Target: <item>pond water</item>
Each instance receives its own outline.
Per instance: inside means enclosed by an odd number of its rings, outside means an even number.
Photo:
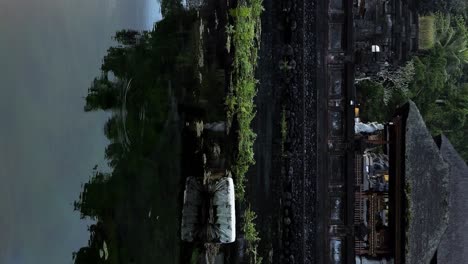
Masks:
[[[178,15],[168,15],[153,28],[153,23],[161,19],[160,8],[151,1],[84,1],[76,2],[47,0],[42,2],[45,14],[30,13],[42,7],[34,2],[1,1],[0,10],[9,11],[1,16],[2,31],[10,42],[2,42],[2,76],[4,84],[12,90],[3,90],[1,100],[2,118],[11,125],[1,131],[2,158],[5,162],[1,175],[4,183],[1,188],[2,208],[5,216],[1,221],[4,230],[0,263],[95,263],[106,260],[110,263],[177,263],[180,256],[180,213],[182,190],[182,134],[184,113],[179,112],[179,105],[192,104],[198,99],[198,93],[216,98],[216,90],[210,91],[199,89],[202,85],[196,77],[203,73],[205,82],[217,82],[208,69],[199,69],[191,62],[196,60],[199,20],[195,13],[181,10]],[[17,20],[25,12],[29,17],[28,22]],[[211,111],[211,118],[217,118],[215,111]]]
[[[198,249],[203,251],[202,244],[182,243],[180,234],[182,206],[185,179],[190,176],[203,177],[203,163],[200,155],[204,145],[209,146],[214,139],[202,136],[204,130],[223,134],[224,104],[224,66],[216,52],[222,44],[221,36],[216,33],[218,22],[210,26],[210,15],[202,15],[204,9],[188,9],[181,6],[169,6],[162,9],[163,18],[149,31],[123,30],[116,32],[114,36],[117,43],[109,48],[104,56],[101,68],[102,72],[96,76],[85,98],[85,112],[105,111],[111,115],[104,125],[104,133],[110,143],[105,148],[105,157],[111,170],[103,171],[94,167],[90,180],[85,184],[79,199],[73,204],[83,219],[91,219],[97,222],[90,228],[89,241],[73,253],[74,263],[108,260],[114,263],[188,263]]]
[[[189,176],[212,180],[223,174],[233,155],[227,148],[234,148],[227,134],[225,100],[229,79],[226,73],[231,64],[226,52],[226,34],[227,6],[199,1],[148,1],[110,0],[96,1],[46,0],[39,4],[32,0],[23,3],[9,0],[0,2],[0,27],[7,40],[0,43],[2,59],[0,66],[6,89],[0,99],[1,115],[9,125],[0,132],[3,165],[1,176],[6,184],[1,184],[0,195],[5,215],[0,221],[4,228],[0,258],[1,264],[73,263],[203,263],[203,243],[188,244],[181,241],[180,232],[185,179]],[[219,248],[218,262],[229,258],[229,249]],[[211,176],[206,176],[204,166],[212,166]],[[24,15],[30,18],[27,22],[17,18]],[[44,10],[43,14],[32,10]]]

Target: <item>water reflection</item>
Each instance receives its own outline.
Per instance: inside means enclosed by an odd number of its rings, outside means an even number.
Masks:
[[[338,50],[342,49],[343,27],[343,25],[341,24],[330,24],[329,37],[329,49],[334,50]]]
[[[163,1],[161,8],[164,18],[154,26],[154,30],[141,32],[130,30],[123,30],[116,33],[114,37],[119,44],[109,48],[101,66],[102,73],[95,78],[88,91],[84,111],[105,111],[112,114],[104,126],[104,133],[110,142],[104,153],[112,171],[106,173],[95,167],[79,198],[74,205],[83,218],[90,218],[97,222],[89,227],[90,237],[87,245],[73,253],[74,263],[148,263],[179,263],[180,247],[179,231],[181,184],[181,124],[177,106],[194,100],[194,91],[198,89],[198,67],[196,61],[197,16],[195,12],[184,10],[181,5]]]
[[[330,240],[330,263],[336,264],[340,264],[343,263],[343,243],[341,239],[337,238],[333,238],[331,239]]]
[[[104,127],[104,133],[110,142],[104,153],[112,171],[105,172],[95,167],[74,208],[81,213],[81,217],[95,220],[96,224],[90,227],[90,238],[87,245],[73,253],[75,263],[171,263],[187,263],[201,251],[182,243],[180,237],[180,225],[184,182],[187,177],[203,174],[203,156],[200,151],[204,140],[197,141],[198,127],[214,134],[224,132],[224,96],[225,78],[223,53],[226,45],[219,36],[224,36],[224,28],[217,16],[207,12],[184,9],[178,1],[162,1],[161,8],[163,19],[156,23],[152,31],[123,30],[116,32],[114,37],[118,44],[109,48],[103,60],[99,76],[95,78],[88,91],[84,111],[106,111],[111,115]]]
[[[343,211],[342,199],[339,197],[332,197],[331,200],[331,204],[330,219],[333,221],[343,221]]]

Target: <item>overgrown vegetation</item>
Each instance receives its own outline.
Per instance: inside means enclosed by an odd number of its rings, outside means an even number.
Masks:
[[[468,135],[464,132],[468,131],[468,80],[466,77],[468,74],[468,33],[465,20],[460,16],[451,16],[438,13],[435,16],[436,42],[433,48],[427,53],[414,58],[415,64],[415,76],[410,88],[411,93],[410,97],[418,106],[430,130],[433,135],[444,133],[452,143],[465,160],[468,160],[468,148],[466,142],[468,142]]]
[[[363,115],[361,116],[364,120],[369,121],[385,122],[390,117],[393,112],[393,110],[408,99],[410,92],[409,87],[415,76],[415,69],[413,61],[409,61],[405,65],[394,70],[388,70],[386,69],[380,72],[373,78],[359,82],[359,90],[361,95],[365,96],[365,100],[361,98],[360,101],[364,103],[361,106]]]
[[[437,12],[441,12],[444,14],[449,14],[465,16],[463,17],[467,18],[468,14],[468,6],[466,0],[420,0],[416,2],[418,10],[420,14],[428,14]]]
[[[245,202],[245,194],[246,174],[250,166],[255,163],[254,157],[253,146],[256,136],[251,127],[251,123],[255,115],[255,111],[254,98],[256,94],[256,85],[258,82],[255,78],[255,71],[257,64],[258,51],[260,43],[260,34],[261,26],[260,16],[263,9],[261,0],[243,0],[238,2],[238,6],[230,10],[230,14],[234,20],[233,24],[226,27],[227,39],[226,47],[228,51],[233,52],[233,69],[231,76],[230,91],[226,98],[227,118],[228,129],[236,122],[238,130],[233,132],[238,136],[236,157],[232,169],[236,182],[236,198],[240,203]],[[254,221],[256,217],[254,213],[249,206],[244,214],[243,225],[242,230],[245,236],[247,243],[247,252],[250,259],[250,263],[261,263],[262,258],[258,256],[257,249],[259,241],[259,235],[255,227]]]
[[[368,80],[366,80],[359,83],[359,94],[362,98],[358,101],[362,102],[360,106],[360,116],[363,121],[368,121],[385,122],[391,114],[392,109],[391,111],[390,107],[385,107],[383,102],[384,94],[384,90],[382,85],[378,83]]]
[[[238,141],[237,156],[234,164],[232,168],[233,173],[236,178],[236,198],[240,201],[244,201],[245,189],[245,176],[249,167],[255,163],[253,149],[253,144],[256,136],[251,127],[251,123],[255,115],[254,98],[256,94],[256,85],[258,81],[255,78],[255,71],[257,64],[258,51],[260,39],[260,16],[262,10],[261,0],[249,0],[247,1],[239,1],[238,7],[230,10],[230,14],[233,18],[234,24],[228,27],[228,31],[229,39],[232,43],[228,45],[234,48],[233,52],[233,68],[230,86],[231,90],[226,99],[227,115],[228,127],[231,127],[235,117],[238,125],[238,131],[234,131],[238,136]]]
[[[248,244],[247,247],[247,252],[249,256],[249,262],[251,263],[258,264],[262,263],[262,257],[258,254],[257,250],[259,241],[260,241],[259,234],[256,228],[254,221],[257,217],[254,211],[253,212],[249,206],[245,211],[244,216],[244,224],[242,228],[245,238]]]
[[[373,80],[359,83],[359,89],[366,100],[363,111],[370,120],[381,121],[388,120],[395,108],[410,99],[416,103],[428,127],[433,135],[444,133],[449,139],[464,159],[468,161],[468,136],[466,132],[468,128],[468,32],[465,20],[460,16],[453,16],[436,13],[434,17],[434,46],[428,50],[419,53],[411,60],[412,68],[407,65],[401,69],[402,76],[412,76],[406,89],[402,84],[395,83],[391,85],[394,92],[388,97],[384,83]]]

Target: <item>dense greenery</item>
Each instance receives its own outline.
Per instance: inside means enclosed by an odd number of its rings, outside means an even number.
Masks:
[[[257,63],[257,56],[259,44],[260,24],[260,15],[262,11],[261,0],[252,0],[250,1],[239,1],[237,8],[231,10],[230,13],[234,20],[234,24],[227,27],[227,32],[232,43],[228,45],[235,47],[232,77],[231,91],[226,100],[228,121],[230,125],[235,117],[238,124],[238,148],[236,161],[232,169],[237,181],[236,190],[236,197],[240,200],[244,200],[245,186],[245,175],[250,165],[254,164],[253,144],[256,136],[250,126],[255,115],[254,104],[254,97],[256,94],[256,87],[255,70]]]
[[[421,0],[417,2],[418,9],[421,14],[428,14],[437,12],[441,12],[445,14],[461,15],[466,17],[468,14],[468,6],[466,0]]]
[[[462,131],[468,131],[468,85],[466,77],[468,73],[468,33],[465,21],[462,17],[458,16],[452,17],[440,14],[436,14],[435,25],[436,30],[435,39],[435,46],[428,53],[414,58],[415,64],[416,74],[413,82],[412,82],[410,98],[413,99],[418,106],[429,128],[434,135],[442,133],[446,134],[455,147],[464,158],[468,161],[468,150],[466,142],[468,142],[468,135]]]
[[[200,34],[203,25],[194,12],[185,10],[177,0],[166,0],[161,2],[163,18],[150,32],[139,32],[132,30],[123,30],[116,33],[114,37],[118,44],[108,49],[101,67],[102,73],[93,81],[86,97],[85,111],[106,111],[112,115],[104,126],[104,133],[110,142],[104,151],[112,171],[107,174],[95,169],[74,207],[80,211],[82,216],[96,220],[102,227],[100,233],[106,236],[97,243],[91,242],[74,254],[75,263],[103,263],[102,249],[106,240],[109,255],[105,263],[143,263],[148,261],[166,263],[178,263],[179,241],[178,231],[180,206],[167,207],[167,200],[178,201],[182,187],[177,160],[180,146],[176,139],[177,131],[172,131],[168,123],[171,118],[170,96],[175,94],[185,102],[199,104],[198,99],[202,97],[210,102],[204,105],[207,121],[219,121],[220,115],[216,109],[217,101],[223,97],[219,92],[225,77],[216,65],[203,65],[203,41]],[[227,101],[228,123],[236,122],[237,148],[233,171],[236,178],[236,197],[244,203],[245,183],[245,174],[253,161],[253,143],[256,137],[249,125],[255,115],[253,101],[257,82],[254,77],[259,42],[261,3],[257,0],[250,2],[241,2],[230,13],[234,22],[227,30],[234,60],[231,88]],[[255,263],[261,263],[256,251],[259,240],[254,222],[255,214],[249,207],[243,218],[243,232],[248,243],[247,251]],[[188,261],[194,261],[200,252],[195,250]],[[146,257],[137,256],[143,252]],[[142,241],[136,243],[138,236]],[[90,238],[95,237],[93,231]]]
[[[401,85],[397,85],[392,88],[394,92],[385,103],[385,89],[381,83],[374,81],[363,82],[359,84],[359,89],[366,98],[363,112],[368,120],[385,121],[390,117],[394,109],[409,99],[415,102],[433,135],[445,134],[465,160],[468,160],[468,136],[466,132],[468,128],[468,81],[466,77],[468,73],[468,33],[465,20],[460,16],[451,16],[438,13],[433,16],[434,30],[434,44],[432,48],[421,52],[410,61],[414,67],[414,74],[407,90],[402,89]]]
[[[361,102],[360,107],[360,116],[363,121],[368,121],[385,122],[391,115],[391,107],[386,107],[383,101],[384,95],[384,89],[382,85],[376,82],[369,80],[359,82],[358,87],[359,91],[358,96],[359,96],[358,100]]]
[[[233,70],[231,74],[232,83],[230,85],[231,89],[226,99],[227,115],[229,128],[234,121],[238,124],[238,131],[234,131],[238,136],[238,144],[237,153],[232,170],[236,180],[236,197],[239,202],[243,202],[245,198],[245,188],[246,180],[245,176],[250,166],[255,163],[254,157],[253,146],[256,136],[251,127],[251,123],[255,115],[254,98],[256,94],[256,86],[255,71],[257,64],[258,50],[260,43],[260,27],[261,25],[260,16],[263,9],[261,0],[240,0],[236,8],[230,10],[230,14],[234,20],[234,24],[226,26],[228,38],[226,47],[230,51],[233,46]],[[261,263],[262,258],[258,256],[257,251],[258,244],[260,239],[254,223],[255,215],[249,206],[244,215],[243,222],[243,230],[247,244],[247,252],[250,258],[250,263]]]
[[[258,246],[258,242],[260,241],[259,234],[254,223],[256,216],[255,212],[253,212],[250,207],[246,209],[244,215],[244,219],[243,219],[245,224],[243,225],[242,230],[245,236],[245,239],[249,244],[247,248],[247,252],[249,256],[249,263],[258,264],[262,262],[263,258],[259,255],[257,250]]]

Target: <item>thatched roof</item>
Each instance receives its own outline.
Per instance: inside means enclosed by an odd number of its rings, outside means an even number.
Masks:
[[[407,203],[406,242],[406,246],[405,263],[429,263],[437,249],[440,241],[447,227],[448,219],[448,166],[442,157],[436,144],[433,139],[424,122],[416,105],[410,101],[407,106],[408,111],[406,123],[405,145],[405,191]]]
[[[204,185],[201,178],[189,177],[186,180],[182,213],[181,234],[181,240],[189,242],[201,241],[209,243],[231,243],[235,241],[236,233],[234,187],[233,179],[229,177],[222,177],[221,179],[212,181]],[[213,218],[208,216],[213,213]]]
[[[441,136],[438,140],[440,143],[440,152],[449,166],[449,224],[447,229],[441,240],[437,253],[437,257],[438,263],[451,264],[460,263],[468,260],[468,167],[445,136]]]

